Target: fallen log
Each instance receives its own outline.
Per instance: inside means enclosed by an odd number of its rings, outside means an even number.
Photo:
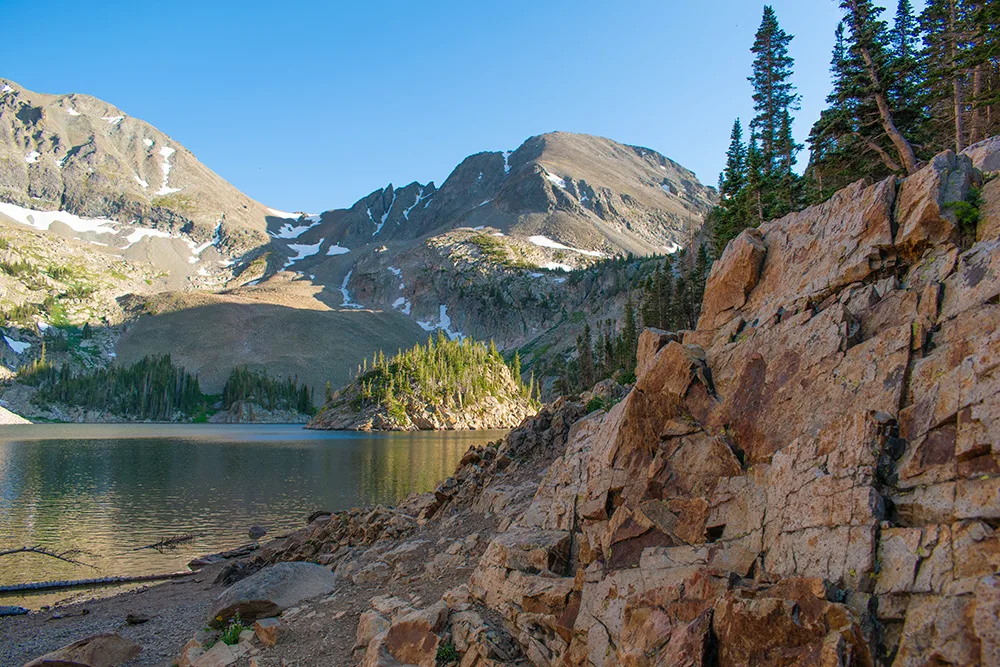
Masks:
[[[104,586],[155,581],[162,581],[187,577],[197,573],[191,572],[178,572],[155,575],[123,576],[105,577],[89,579],[52,581],[46,582],[35,582],[0,586],[0,594],[5,594],[21,592],[32,592],[71,588],[79,588]]]
[[[0,617],[21,615],[28,614],[29,610],[19,606],[10,606],[4,605],[0,607]]]
[[[138,551],[148,549],[154,549],[162,553],[167,549],[175,549],[178,545],[195,539],[204,535],[202,534],[189,534],[167,538],[156,543],[146,545],[134,548],[133,551]]]

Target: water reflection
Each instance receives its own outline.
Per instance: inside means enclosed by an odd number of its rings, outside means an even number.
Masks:
[[[192,557],[245,543],[248,526],[260,523],[274,535],[302,526],[305,516],[318,509],[335,510],[397,501],[413,491],[429,490],[451,473],[467,447],[499,438],[499,432],[388,434],[356,434],[306,431],[294,426],[37,425],[0,427],[0,549],[39,544],[58,551],[80,549],[94,569],[70,565],[34,554],[0,558],[0,583],[166,572],[182,569]],[[198,538],[164,554],[135,548],[178,535],[198,533]]]

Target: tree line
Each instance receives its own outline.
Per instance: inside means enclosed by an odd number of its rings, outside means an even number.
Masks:
[[[810,160],[801,177],[794,170],[798,154],[804,147],[793,140],[793,113],[799,109],[800,98],[793,83],[794,61],[787,50],[794,37],[783,30],[772,7],[766,6],[752,48],[753,115],[746,135],[740,119],[734,122],[725,168],[719,179],[720,202],[710,216],[716,253],[743,230],[827,199],[836,191],[859,179],[913,174],[928,159],[949,147],[957,152],[1000,131],[1000,4],[993,0],[930,0],[918,16],[909,0],[899,0],[892,23],[883,18],[884,9],[870,0],[839,0],[843,18],[836,27],[831,67],[834,83],[825,108],[809,134]]]
[[[469,339],[451,340],[440,330],[436,336],[429,336],[426,345],[418,344],[389,358],[380,351],[373,356],[370,365],[367,359],[359,367],[354,381],[356,409],[376,405],[383,407],[393,416],[402,417],[405,413],[405,406],[411,402],[429,403],[443,407],[462,407],[474,405],[490,395],[503,400],[518,396],[534,402],[538,396],[538,388],[533,375],[527,384],[521,380],[520,356],[516,352],[508,365],[492,341],[487,344]]]
[[[263,371],[253,371],[244,366],[232,370],[223,389],[222,398],[224,409],[228,410],[236,402],[249,402],[269,410],[293,410],[310,415],[315,414],[315,409],[312,390],[306,384],[300,384],[295,376],[283,380],[273,378]]]
[[[141,420],[172,421],[179,416],[187,416],[204,409],[205,399],[196,376],[173,364],[169,355],[147,357],[132,365],[125,367],[113,366],[91,372],[74,373],[69,365],[56,366],[47,362],[43,348],[42,356],[19,372],[17,379],[38,389],[35,400],[42,403],[55,403],[108,412],[128,419]]]
[[[683,249],[672,255],[655,258],[653,270],[639,271],[625,284],[626,298],[621,323],[607,318],[596,322],[594,329],[585,321],[583,331],[576,339],[576,357],[568,360],[557,355],[545,371],[555,377],[554,392],[566,395],[588,390],[598,382],[612,377],[626,384],[634,381],[638,340],[642,327],[652,327],[669,331],[692,329],[696,327],[707,280],[712,266],[712,258],[707,246],[701,245],[693,256]],[[627,276],[628,263],[618,265]],[[634,260],[633,264],[643,263],[647,260]]]
[[[218,408],[219,395],[203,395],[198,377],[173,363],[170,355],[146,357],[130,366],[114,365],[104,369],[74,372],[69,364],[58,366],[48,361],[44,343],[41,355],[18,372],[18,381],[38,388],[34,400],[41,404],[60,404],[105,412],[130,420],[168,421],[205,415],[213,405]],[[294,378],[280,380],[272,378],[265,373],[241,367],[233,369],[223,390],[221,407],[227,410],[237,401],[248,401],[270,410],[287,409],[309,414],[315,414],[311,389]]]

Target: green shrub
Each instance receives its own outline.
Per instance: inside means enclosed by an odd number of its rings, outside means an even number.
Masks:
[[[17,277],[23,275],[33,275],[37,273],[37,268],[33,265],[23,260],[15,262],[0,262],[0,270],[9,275]]]
[[[597,410],[605,409],[606,405],[606,401],[602,398],[598,396],[593,396],[588,402],[585,407],[586,414],[588,414]]]
[[[437,650],[436,659],[439,661],[448,663],[457,661],[461,657],[452,642],[448,641],[439,645]]]
[[[228,645],[234,645],[238,644],[240,635],[244,630],[250,629],[249,626],[243,624],[238,612],[223,631],[220,638],[222,642]]]
[[[947,203],[944,208],[954,210],[959,231],[961,248],[969,248],[975,243],[978,224],[981,216],[980,209],[982,202],[981,192],[979,188],[971,187],[965,200]]]
[[[93,295],[96,290],[97,289],[93,286],[81,283],[72,283],[61,296],[64,298],[79,300],[84,300]]]

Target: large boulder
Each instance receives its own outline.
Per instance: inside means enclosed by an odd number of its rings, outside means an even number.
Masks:
[[[962,153],[971,159],[973,166],[983,172],[993,172],[1000,171],[1000,136],[995,136],[975,144],[965,149]]]
[[[329,569],[315,564],[299,562],[284,562],[266,568],[226,589],[216,600],[209,617],[209,624],[215,627],[223,627],[238,614],[243,622],[251,622],[259,618],[274,616],[280,612],[305,600],[330,593],[335,586],[336,577]]]
[[[966,155],[958,155],[948,151],[933,158],[928,165],[905,180],[900,188],[896,209],[896,221],[898,225],[895,241],[897,249],[905,258],[916,259],[927,248],[957,239],[959,232],[955,212],[949,205],[965,200],[978,178],[972,160]]]
[[[114,633],[105,633],[83,639],[40,657],[28,663],[23,667],[117,667],[137,657],[142,650],[141,646]]]

